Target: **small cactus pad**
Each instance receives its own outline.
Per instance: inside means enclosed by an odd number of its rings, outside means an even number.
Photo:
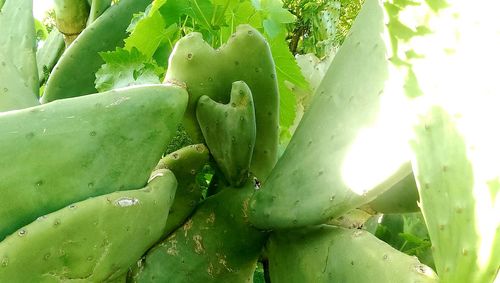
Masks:
[[[176,130],[176,125],[180,122],[187,104],[187,92],[178,86],[150,85],[149,86],[131,87],[88,96],[61,100],[47,104],[21,110],[0,113],[0,155],[2,159],[0,168],[0,240],[22,226],[34,221],[37,217],[59,209],[74,202],[113,191],[140,188],[145,184],[150,173],[157,163]]]
[[[40,217],[32,223],[20,229],[0,243],[0,282],[6,282],[107,282],[121,277],[140,256],[161,237],[167,219],[169,207],[173,201],[177,183],[173,173],[167,170],[155,171],[152,179],[144,189],[118,192],[84,200],[47,215]]]
[[[200,186],[197,182],[196,177],[199,172],[203,169],[204,165],[208,163],[209,157],[209,152],[205,145],[201,144],[196,144],[185,147],[169,154],[160,160],[156,169],[168,169],[172,171],[178,181],[178,186],[174,202],[169,211],[169,218],[163,235],[167,235],[182,225],[193,212],[202,198],[202,192]]]
[[[63,55],[57,63],[47,82],[45,90],[41,100],[43,104],[57,99],[80,96],[90,94],[97,92],[94,84],[95,78],[95,74],[104,62],[98,52],[114,50],[118,46],[123,45],[123,40],[127,35],[126,29],[129,25],[134,14],[144,10],[151,0],[122,0],[108,9],[99,19],[89,25],[65,51]]]
[[[221,104],[214,101],[209,97],[205,95],[199,99],[196,110],[197,118],[206,142],[210,151],[222,172],[231,185],[235,187],[241,186],[247,181],[249,173],[249,169],[256,138],[256,130],[254,106],[251,92],[245,82],[240,81],[232,83],[231,97],[228,104]]]
[[[339,50],[312,100],[309,110],[305,113],[295,133],[280,160],[260,190],[254,195],[250,204],[250,221],[258,228],[271,229],[299,227],[324,223],[372,200],[411,172],[408,142],[410,130],[410,121],[406,125],[405,97],[399,92],[392,89],[386,92],[385,87],[394,88],[403,83],[398,76],[390,77],[390,72],[393,67],[387,57],[391,47],[385,20],[385,9],[380,0],[366,0],[351,28],[350,33]]]
[[[185,84],[190,95],[188,109],[183,123],[187,131],[196,142],[203,142],[203,137],[196,116],[196,107],[198,100],[202,95],[206,95],[215,101],[221,103],[227,103],[230,99],[232,83],[238,81],[244,81],[250,89],[254,100],[257,133],[250,171],[261,181],[265,180],[269,173],[276,163],[279,134],[279,98],[275,66],[271,54],[269,45],[261,34],[249,25],[240,25],[225,45],[216,50],[204,41],[200,33],[191,33],[178,41],[170,57],[165,81]]]
[[[252,227],[247,219],[249,199],[254,190],[254,184],[252,180],[242,188],[235,189],[228,188],[204,201],[189,220],[166,239],[148,252],[145,258],[139,265],[135,273],[131,274],[132,282],[215,282],[220,283],[251,282],[258,258],[267,238],[267,233],[259,231]]]
[[[438,282],[437,276],[431,268],[420,263],[417,258],[405,254],[395,249],[368,232],[357,229],[348,229],[325,225],[318,227],[294,231],[284,231],[273,233],[268,242],[267,249],[269,261],[269,270],[272,283],[302,283],[306,282],[323,283],[335,282],[350,283],[382,283],[393,282],[397,283],[432,282]]]

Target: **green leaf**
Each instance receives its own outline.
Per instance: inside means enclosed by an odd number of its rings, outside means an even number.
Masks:
[[[134,47],[144,55],[149,58],[153,55],[164,38],[165,32],[165,24],[162,15],[157,11],[156,11],[138,21],[133,31],[129,37],[125,41],[125,50],[131,51]]]
[[[106,52],[101,52],[100,55],[106,63],[97,71],[95,84],[98,91],[101,92],[123,87],[134,85],[149,84],[147,83],[160,84],[160,79],[156,72],[157,64],[151,61],[144,55],[140,53],[137,49],[133,48],[130,51],[118,48],[114,51]]]
[[[174,23],[177,23],[182,15],[186,15],[191,17],[195,17],[194,12],[191,8],[188,0],[169,0],[162,6],[158,10],[163,17],[166,25],[168,26]]]
[[[269,41],[276,67],[280,96],[280,126],[286,129],[290,127],[294,122],[296,114],[296,100],[292,91],[286,85],[287,81],[296,86],[297,87],[308,90],[309,89],[309,85],[303,76],[299,67],[293,55],[290,51],[283,35],[279,37]]]
[[[255,9],[261,13],[263,19],[264,19],[263,23],[264,29],[266,33],[270,38],[274,38],[281,34],[286,33],[286,24],[294,22],[296,19],[294,15],[290,13],[287,9],[283,8],[283,4],[281,0],[252,0],[252,3]]]

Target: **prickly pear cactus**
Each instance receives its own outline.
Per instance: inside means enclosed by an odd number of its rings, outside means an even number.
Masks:
[[[32,223],[20,229],[0,243],[0,282],[61,282],[77,280],[88,282],[107,282],[120,277],[128,271],[128,267],[162,236],[168,214],[169,208],[173,201],[177,183],[173,173],[167,170],[157,170],[153,175],[147,186],[143,189],[111,193],[72,204],[58,211],[40,217]]]
[[[187,94],[185,90],[175,86],[153,85],[122,89],[109,92],[64,100],[21,110],[0,113],[0,132],[4,133],[0,139],[0,154],[4,162],[0,163],[0,219],[0,239],[41,216],[77,201],[118,190],[124,190],[142,187],[171,139],[175,133],[176,126],[180,121],[187,103]],[[24,201],[11,201],[17,198]]]
[[[0,13],[0,46],[0,111],[4,111],[29,107],[39,104],[38,99],[38,90],[39,86],[36,56],[36,39],[32,9],[33,5],[31,0],[8,0],[3,6]]]
[[[244,184],[248,179],[251,160],[256,138],[256,127],[254,105],[251,92],[246,83],[242,81],[232,83],[231,96],[229,104],[221,104],[214,101],[209,96],[202,96],[198,101],[196,111],[197,118],[206,142],[216,162],[226,178],[232,186],[238,187]]]
[[[161,159],[155,169],[169,169],[174,173],[178,181],[178,185],[174,203],[172,205],[169,212],[169,218],[165,230],[164,235],[168,235],[173,231],[184,224],[186,220],[193,212],[202,199],[202,192],[200,186],[197,181],[197,174],[203,169],[204,165],[208,163],[209,157],[209,152],[206,146],[202,144],[198,144],[185,147],[169,154]]]
[[[47,82],[43,95],[41,99],[42,103],[46,103],[54,100],[90,94],[97,92],[94,85],[95,77],[96,72],[104,62],[98,52],[114,50],[117,46],[123,45],[123,40],[127,35],[126,30],[129,25],[132,18],[133,14],[144,10],[150,2],[149,0],[123,0],[112,6],[100,17],[99,21],[95,21],[85,29],[64,53],[56,65]]]
[[[419,196],[415,179],[414,173],[409,174],[375,199],[365,206],[374,212],[372,213],[382,213],[386,214],[399,213],[408,213],[421,211],[418,205]]]
[[[339,216],[348,211],[370,201],[402,179],[411,172],[407,142],[409,121],[406,125],[405,97],[399,93],[402,87],[397,77],[391,77],[392,67],[387,55],[391,50],[388,31],[384,22],[384,8],[382,3],[376,0],[367,0],[355,21],[347,38],[335,57],[315,95],[309,109],[305,114],[283,155],[261,189],[254,195],[250,204],[250,220],[257,227],[265,229],[292,228],[324,223]]]
[[[130,275],[133,282],[251,282],[258,258],[267,238],[267,233],[256,229],[248,222],[248,201],[254,189],[254,184],[252,180],[241,188],[225,188],[219,193],[205,200],[196,211],[194,215],[179,229],[147,253],[144,260],[140,262],[136,272]]]
[[[267,253],[269,260],[269,271],[272,282],[301,282],[333,282],[358,283],[369,282],[377,283],[396,282],[400,283],[407,282],[438,282],[437,277],[432,269],[422,264],[415,258],[407,255],[394,249],[371,234],[365,231],[356,229],[348,229],[324,225],[319,227],[293,231],[282,231],[273,233],[268,242]]]
[[[414,163],[422,205],[422,209],[432,242],[434,255],[437,271],[443,282],[492,282],[497,274],[500,267],[500,223],[498,216],[493,216],[488,220],[481,218],[490,217],[490,211],[498,211],[500,206],[492,200],[498,193],[498,180],[481,180],[485,174],[484,170],[489,170],[477,156],[485,152],[470,153],[468,149],[474,138],[463,134],[458,127],[461,123],[454,118],[444,109],[436,106],[432,108],[415,129],[416,135],[413,144],[415,155]]]
[[[203,41],[201,33],[192,33],[178,41],[169,60],[169,67],[165,78],[165,82],[174,82],[186,85],[190,96],[188,108],[183,122],[186,129],[195,141],[203,141],[202,134],[196,118],[195,108],[199,98],[203,95],[207,95],[213,100],[220,103],[227,103],[230,99],[232,83],[238,81],[244,81],[249,87],[252,94],[255,108],[256,128],[257,135],[251,163],[251,171],[258,179],[265,180],[277,160],[278,139],[279,131],[279,98],[275,68],[268,44],[262,35],[255,29],[247,25],[240,25],[225,45],[216,50]]]
[[[90,10],[90,6],[86,0],[54,0],[54,6],[55,20],[57,29],[64,35],[65,41],[67,46],[69,46],[85,27],[88,19]]]

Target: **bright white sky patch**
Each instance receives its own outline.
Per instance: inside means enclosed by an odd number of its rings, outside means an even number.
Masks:
[[[44,19],[43,18],[45,14],[46,11],[52,8],[54,4],[53,1],[54,0],[34,0],[33,5],[33,13],[34,17],[40,21]]]

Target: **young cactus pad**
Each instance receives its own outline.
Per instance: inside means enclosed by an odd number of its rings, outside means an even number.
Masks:
[[[202,192],[200,186],[197,181],[197,175],[209,161],[209,152],[206,146],[202,144],[198,144],[185,147],[173,152],[162,158],[155,169],[168,169],[172,171],[178,181],[177,191],[174,202],[169,211],[169,218],[163,235],[167,235],[182,225],[193,212],[202,198]]]
[[[368,232],[356,229],[348,229],[324,225],[316,228],[293,231],[282,231],[274,233],[269,239],[267,249],[270,276],[273,283],[302,283],[306,282],[323,283],[333,282],[352,283],[389,283],[438,282],[438,278],[432,269],[420,263],[417,258],[398,251]]]
[[[155,171],[151,181],[144,189],[118,192],[89,199],[76,203],[50,214],[40,217],[32,223],[20,229],[0,243],[0,282],[63,282],[80,280],[80,282],[107,282],[116,278],[127,272],[129,267],[153,244],[161,237],[167,219],[169,207],[173,200],[177,183],[173,173],[167,170]]]
[[[257,133],[250,171],[260,180],[264,181],[276,163],[279,133],[279,98],[275,68],[269,46],[263,36],[256,30],[248,25],[240,25],[225,45],[216,50],[203,40],[201,33],[191,33],[178,41],[170,58],[165,81],[170,81],[185,84],[190,95],[188,108],[184,120],[184,125],[187,131],[195,141],[202,142],[203,138],[198,123],[195,110],[198,99],[205,94],[215,101],[221,103],[227,103],[230,99],[232,83],[238,81],[244,81],[250,88],[254,100]]]
[[[43,104],[57,99],[80,96],[90,94],[97,92],[94,85],[95,78],[95,74],[104,62],[98,52],[114,50],[118,46],[123,44],[123,40],[127,35],[126,29],[129,25],[132,18],[133,14],[144,10],[151,0],[122,0],[108,9],[105,13],[85,29],[71,45],[65,51],[63,55],[57,63],[47,82],[45,90],[41,100]]]
[[[187,222],[166,239],[148,252],[135,273],[131,275],[131,282],[215,282],[220,283],[251,282],[256,264],[267,237],[267,233],[259,231],[250,225],[247,218],[249,199],[254,190],[254,184],[252,179],[243,188],[225,188],[219,193],[205,200]]]
[[[229,104],[221,104],[214,101],[209,97],[205,95],[198,100],[196,111],[197,118],[206,142],[210,151],[226,179],[233,186],[238,187],[244,184],[248,178],[250,164],[255,143],[256,137],[256,128],[254,106],[251,92],[246,83],[242,81],[232,83],[231,96]]]
[[[36,36],[33,16],[32,15],[32,0],[7,0],[0,13],[0,111],[25,108],[39,104],[38,99],[38,90],[39,86],[38,75],[36,60]]]
[[[370,201],[411,172],[408,144],[409,124],[405,125],[404,95],[398,87],[398,76],[390,77],[391,62],[386,58],[390,44],[384,20],[384,6],[379,0],[366,0],[347,37],[332,63],[282,157],[260,190],[256,192],[250,204],[250,220],[257,227],[266,229],[298,227],[324,223],[339,216],[348,211]]]
[[[118,190],[140,188],[145,184],[151,171],[155,166],[176,130],[176,125],[180,122],[187,103],[187,92],[180,87],[161,85],[146,86],[133,87],[82,97],[66,99],[47,104],[21,110],[0,113],[0,155],[3,161],[0,165],[0,229],[0,239],[41,216],[77,201]]]

